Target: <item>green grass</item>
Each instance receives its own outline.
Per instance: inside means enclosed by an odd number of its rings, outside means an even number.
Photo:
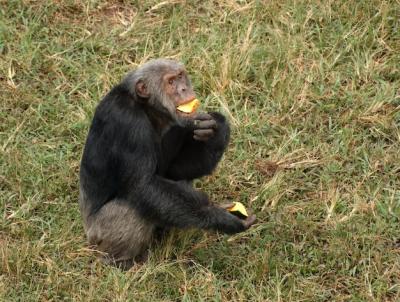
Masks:
[[[400,1],[233,1],[74,1],[11,1],[0,2],[0,301],[375,301],[400,301]],[[148,262],[125,272],[101,264],[86,244],[77,203],[79,162],[94,108],[103,95],[130,70],[153,57],[175,57],[186,64],[204,109],[224,111],[230,118],[234,130],[230,146],[216,173],[195,183],[216,202],[242,201],[257,214],[258,222],[251,230],[232,237],[199,231],[175,232],[161,245],[153,248]]]

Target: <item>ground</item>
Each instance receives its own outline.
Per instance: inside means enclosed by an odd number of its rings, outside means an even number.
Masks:
[[[0,8],[0,300],[11,301],[396,301],[400,298],[400,1],[296,1],[292,0],[216,1],[55,1],[1,0]],[[77,202],[79,164],[86,135],[96,105],[104,94],[128,72],[147,60],[159,57],[175,58],[186,63],[203,109],[225,112],[233,127],[232,139],[227,152],[215,173],[196,182],[196,187],[206,191],[214,202],[240,201],[257,214],[258,223],[245,233],[232,236],[193,230],[186,232],[174,231],[162,244],[152,249],[149,261],[126,272],[101,264],[86,244]]]

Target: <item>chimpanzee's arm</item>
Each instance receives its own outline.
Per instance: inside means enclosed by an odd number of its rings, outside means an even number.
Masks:
[[[243,231],[247,228],[241,220],[224,209],[210,204],[207,197],[204,193],[194,190],[190,185],[168,180],[158,176],[154,176],[147,182],[142,183],[130,192],[130,197],[135,207],[143,217],[152,221],[159,227],[166,227],[189,228],[193,227],[203,229],[215,230],[230,234]]]
[[[230,130],[229,125],[224,116],[219,113],[214,112],[209,114],[213,117],[217,124],[214,135],[206,141],[194,140],[192,132],[187,134],[183,146],[170,165],[166,173],[168,178],[176,180],[191,180],[211,173],[219,162],[229,141],[230,135]]]
[[[123,195],[119,196],[122,200],[127,200],[132,206],[136,208],[143,218],[153,221],[157,226],[164,227],[188,228],[192,227],[215,230],[230,234],[240,232],[246,230],[245,222],[241,220],[224,209],[213,205],[209,202],[206,194],[195,190],[189,185],[182,182],[178,182],[166,179],[155,174],[155,164],[153,151],[149,148],[143,148],[143,145],[135,149],[135,152],[131,153],[120,149],[119,154],[122,161],[125,172],[127,181]]]

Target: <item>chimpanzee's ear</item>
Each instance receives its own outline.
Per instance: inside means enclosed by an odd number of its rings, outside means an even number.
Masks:
[[[140,97],[145,98],[149,98],[150,94],[149,95],[148,90],[146,84],[141,80],[140,80],[136,83],[135,90],[136,92]]]

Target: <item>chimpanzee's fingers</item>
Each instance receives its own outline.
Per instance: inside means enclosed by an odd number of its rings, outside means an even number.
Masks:
[[[246,229],[248,228],[256,222],[256,217],[253,213],[253,215],[251,215],[244,220],[243,223]]]
[[[194,119],[199,120],[213,120],[213,117],[209,114],[205,112],[200,112],[196,113],[193,117]]]
[[[205,142],[209,140],[209,137],[205,137],[194,135],[193,137],[195,140]]]
[[[197,129],[216,129],[217,125],[216,121],[212,119],[213,120],[205,120],[203,121],[199,120],[195,120],[195,125]]]
[[[232,203],[225,203],[218,206],[220,207],[227,210],[233,207],[235,204],[231,202]]]
[[[194,135],[204,137],[209,137],[213,136],[214,132],[214,130],[212,129],[197,129],[193,131]]]

